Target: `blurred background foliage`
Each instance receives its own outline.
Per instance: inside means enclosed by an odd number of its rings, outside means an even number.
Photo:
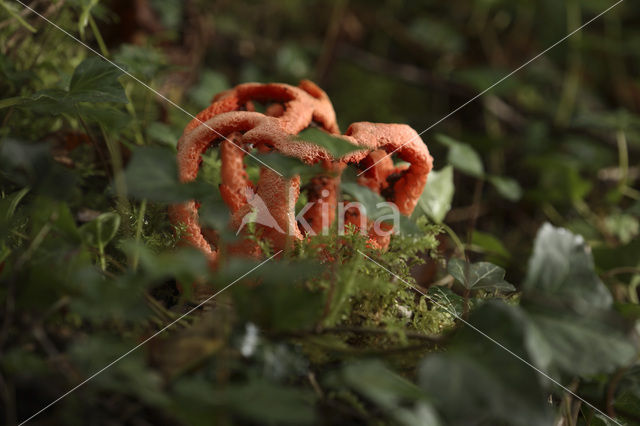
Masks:
[[[445,121],[440,119],[614,3],[610,0],[288,1],[77,0],[31,1],[27,4],[61,28],[53,27],[14,0],[0,0],[0,397],[1,423],[18,424],[140,343],[144,345],[29,422],[36,424],[414,424],[434,425],[547,424],[583,425],[640,424],[640,372],[637,361],[638,286],[640,282],[640,77],[640,6],[627,0]],[[310,78],[329,93],[343,131],[354,121],[407,123],[421,132],[436,162],[407,234],[394,237],[388,253],[370,252],[360,236],[326,237],[316,245],[300,245],[283,259],[263,266],[196,311],[189,283],[199,280],[217,292],[259,264],[230,257],[213,273],[199,252],[175,245],[182,230],[167,221],[166,204],[197,197],[202,200],[202,221],[221,230],[228,221],[216,192],[219,162],[214,151],[205,155],[199,181],[190,186],[177,183],[174,147],[190,117],[69,38],[71,34],[193,114],[207,106],[215,93],[247,81],[291,83]],[[361,249],[396,277],[357,253]],[[478,330],[503,344],[511,354],[479,334]],[[158,330],[177,320],[173,327],[150,340]],[[364,196],[345,187],[346,196]]]

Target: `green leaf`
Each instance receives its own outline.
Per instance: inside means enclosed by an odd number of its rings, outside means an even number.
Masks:
[[[433,399],[446,424],[457,425],[484,424],[545,425],[552,424],[552,416],[537,372],[513,355],[519,356],[526,360],[525,335],[527,320],[521,309],[501,302],[487,302],[474,310],[469,320],[476,330],[466,326],[459,330],[445,353],[428,355],[420,365],[418,376],[420,385]],[[501,343],[502,348],[476,331],[481,331]]]
[[[57,115],[66,113],[71,114],[81,113],[91,114],[84,106],[79,108],[78,104],[82,102],[95,103],[129,103],[123,87],[118,79],[123,73],[116,67],[101,59],[95,58],[90,58],[85,60],[76,67],[71,79],[68,90],[54,88],[41,90],[27,97],[23,97],[18,105],[28,108],[38,113]],[[94,115],[99,114],[94,111]]]
[[[436,140],[449,148],[447,162],[462,172],[474,177],[480,178],[484,176],[484,169],[481,158],[473,148],[469,145],[458,141],[450,137],[440,134],[436,136]]]
[[[158,122],[152,122],[146,129],[147,136],[150,140],[159,142],[175,149],[178,141],[180,137],[180,133],[170,126],[164,123]]]
[[[198,83],[189,90],[188,95],[191,100],[200,108],[206,108],[211,104],[213,95],[221,92],[230,88],[230,85],[228,80],[224,74],[211,70],[204,70]]]
[[[135,277],[136,281],[141,285],[146,285],[163,280],[174,278],[179,282],[184,283],[191,283],[205,278],[210,275],[210,271],[208,261],[203,252],[191,247],[184,247],[159,253],[154,253],[144,245],[129,241],[122,242],[122,250],[131,257],[135,255],[139,256],[140,265],[145,274],[141,277]]]
[[[307,164],[296,158],[283,155],[277,152],[271,152],[267,153],[260,153],[245,157],[248,164],[254,165],[260,167],[266,167],[265,164],[285,177],[299,176],[303,179],[327,173],[317,164],[312,166]]]
[[[120,225],[120,216],[116,213],[112,212],[108,212],[100,215],[92,221],[84,225],[80,228],[80,232],[85,243],[93,247],[106,246],[116,235]]]
[[[434,50],[440,52],[459,52],[465,47],[465,40],[459,31],[446,21],[434,19],[427,16],[420,16],[415,19],[408,28],[408,33],[417,41],[428,49]]]
[[[0,52],[0,75],[2,78],[2,85],[7,85],[10,89],[10,93],[12,93],[21,87],[27,85],[31,81],[37,81],[38,79],[35,72],[31,70],[19,69],[16,66],[13,60],[4,54]],[[2,0],[6,3],[6,0]],[[1,105],[4,102],[0,102]]]
[[[25,187],[13,193],[5,195],[0,201],[0,212],[3,212],[4,217],[0,217],[0,220],[7,220],[11,219],[15,212],[19,204],[24,197],[29,191],[30,189],[29,187]]]
[[[307,128],[299,133],[299,134],[293,137],[294,140],[312,143],[327,150],[334,158],[339,159],[349,153],[361,150],[362,148],[353,144],[342,138],[330,134],[317,128]]]
[[[430,172],[427,183],[418,202],[418,208],[411,217],[416,218],[423,214],[432,220],[437,223],[441,223],[450,209],[455,189],[453,179],[453,167],[449,165],[438,171],[434,170]]]
[[[581,236],[575,235],[563,228],[556,228],[546,222],[540,229],[535,240],[533,253],[529,261],[528,269],[523,288],[523,296],[535,298],[541,297],[563,302],[572,306],[580,312],[588,312],[594,309],[606,310],[612,306],[612,296],[595,272],[591,251]]]
[[[77,113],[89,122],[94,122],[98,124],[107,132],[111,134],[116,134],[125,128],[131,121],[131,116],[125,112],[109,106],[99,105],[83,105],[82,107],[77,109]]]
[[[54,88],[52,89],[44,89],[22,99],[21,105],[37,113],[53,115],[76,112],[76,104],[68,98],[68,92],[62,89]]]
[[[11,106],[18,105],[24,102],[24,98],[17,96],[19,97],[14,97],[2,99],[0,101],[0,109],[6,108]]]
[[[380,361],[364,361],[347,365],[342,371],[342,377],[349,386],[355,389],[375,402],[385,407],[393,407],[406,400],[410,400],[414,401],[427,398],[420,388],[406,379],[396,374],[390,370]]]
[[[519,425],[549,425],[550,417],[542,414],[548,411],[544,409],[542,395],[529,395],[522,385],[515,389],[501,379],[502,371],[489,368],[461,354],[449,355],[436,354],[427,357],[420,367],[420,381],[424,389],[432,393],[437,398],[449,424],[456,425],[477,424],[478,419],[495,419],[485,424],[502,424],[498,419]],[[521,374],[522,380],[530,380],[532,385],[538,380],[533,374]],[[522,369],[529,368],[523,364]]]
[[[504,269],[488,262],[479,262],[471,264],[456,258],[450,260],[447,266],[447,271],[461,284],[466,288],[470,290],[489,290],[512,291],[516,290],[514,286],[504,280],[505,273]]]
[[[296,78],[301,78],[308,74],[311,66],[306,53],[297,43],[287,43],[279,47],[275,59],[275,63],[279,72],[282,74],[292,76]]]
[[[354,182],[342,182],[341,187],[342,191],[352,197],[356,201],[361,204],[364,209],[368,219],[375,220],[385,218],[384,222],[398,226],[393,231],[407,235],[417,235],[421,233],[420,229],[412,219],[401,214],[395,209],[378,194],[367,187]],[[399,223],[392,223],[396,218]]]
[[[119,50],[114,56],[114,60],[125,69],[129,72],[147,81],[151,80],[162,70],[166,67],[166,61],[162,53],[157,49],[143,46],[128,44],[124,44],[120,46]],[[208,92],[209,99],[212,93],[217,92]],[[209,105],[209,102],[203,106],[203,108]]]
[[[562,228],[555,228],[548,224],[544,224],[537,235],[523,289],[522,305],[530,317],[527,345],[537,365],[546,370],[555,369],[574,375],[590,375],[611,371],[630,362],[637,355],[637,349],[630,339],[628,333],[629,326],[612,308],[612,297],[595,272],[591,252],[582,238]]]
[[[422,425],[435,426],[441,424],[435,411],[431,405],[424,391],[410,381],[390,370],[381,361],[360,361],[345,366],[340,373],[339,380],[365,397],[381,407],[399,424],[408,425]],[[407,409],[409,403],[411,408]]]
[[[184,378],[175,385],[174,390],[178,403],[175,409],[187,423],[202,426],[211,424],[211,419],[219,416],[219,409],[227,409],[237,416],[248,421],[252,424],[283,424],[300,425],[314,423],[314,407],[315,397],[311,391],[268,382],[261,378],[257,378],[246,383],[235,383],[225,386],[216,385],[209,379],[196,378]]]
[[[75,70],[71,79],[68,92],[68,97],[74,102],[103,102],[128,103],[128,99],[122,86],[118,79],[123,74],[121,70],[109,63],[101,59],[92,57],[83,61]]]
[[[489,176],[488,180],[496,189],[500,195],[509,200],[514,202],[519,200],[522,196],[522,189],[517,181],[513,179],[507,177],[499,176]]]
[[[627,365],[633,361],[637,354],[637,349],[625,331],[625,326],[616,315],[599,315],[583,316],[543,307],[527,305],[526,309],[530,320],[527,332],[527,346],[537,366],[546,371],[560,370],[570,375],[589,376],[601,373],[612,373],[617,368]]]
[[[138,199],[146,199],[164,203],[175,203],[200,198],[214,189],[197,181],[186,184],[179,183],[178,170],[175,154],[172,150],[160,147],[140,147],[133,150],[133,154],[125,171],[128,194]]]
[[[501,241],[492,235],[484,232],[474,230],[472,237],[472,244],[480,247],[488,252],[496,254],[503,257],[507,259],[510,258],[510,254]]]
[[[253,274],[247,277],[248,282],[261,283],[257,286],[236,285],[231,289],[239,315],[247,321],[253,322],[260,326],[270,330],[279,331],[308,329],[314,326],[320,319],[325,302],[325,293],[308,289],[304,284],[305,279],[309,279],[320,276],[324,268],[319,264],[312,262],[268,262]],[[247,262],[230,262],[225,270],[220,273],[220,282],[231,282],[251,269]]]
[[[163,405],[168,402],[167,396],[162,390],[163,380],[156,371],[148,367],[142,352],[135,352],[120,360],[103,373],[95,377],[92,386],[96,389],[129,395],[140,399],[151,406],[158,405]],[[77,338],[69,351],[70,358],[74,361],[74,365],[80,365],[86,374],[90,374],[110,363],[135,346],[135,342],[124,344],[121,337],[92,336],[88,338]]]
[[[352,197],[363,206],[366,211],[365,213],[368,218],[375,218],[389,212],[380,212],[378,205],[385,202],[384,198],[367,187],[354,182],[342,182],[341,187],[342,191]]]
[[[59,199],[67,199],[74,195],[78,178],[75,172],[53,161],[49,143],[35,143],[9,138],[0,140],[0,174],[2,178],[14,183],[21,187],[30,187],[34,193],[39,193]]]
[[[640,231],[640,224],[637,218],[629,214],[615,213],[606,217],[604,221],[604,225],[608,232],[616,236],[622,244],[626,244],[632,241],[636,237],[637,237]]]
[[[617,414],[623,418],[628,418],[630,414],[636,418],[640,417],[640,366],[634,365],[625,372],[620,379],[614,398],[614,406]],[[630,417],[628,424],[632,424]]]

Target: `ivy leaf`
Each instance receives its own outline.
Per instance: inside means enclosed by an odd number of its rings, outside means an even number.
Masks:
[[[505,270],[498,266],[488,262],[479,262],[471,264],[459,259],[451,259],[447,266],[447,271],[461,284],[469,290],[486,290],[515,291],[515,287],[504,280]]]
[[[317,128],[309,128],[304,130],[294,137],[294,140],[306,142],[309,142],[325,149],[336,159],[340,158],[352,152],[362,150],[362,147],[357,146],[349,142],[344,139],[330,134]]]
[[[588,313],[594,309],[606,310],[612,306],[612,296],[595,272],[592,254],[590,249],[581,236],[574,234],[563,228],[556,228],[546,222],[538,232],[535,240],[533,253],[529,261],[528,269],[523,288],[523,297],[537,298],[541,297],[566,303],[573,307],[579,312]]]
[[[453,179],[453,167],[449,165],[438,171],[434,170],[430,172],[427,183],[418,202],[418,208],[411,217],[418,218],[422,213],[437,223],[441,223],[450,209],[455,189]]]
[[[636,356],[638,350],[624,331],[625,326],[621,319],[613,313],[603,313],[596,315],[584,316],[536,305],[527,304],[525,308],[530,319],[527,334],[527,346],[538,367],[546,371],[559,370],[571,375],[590,376],[601,373],[611,373],[617,368],[631,363]]]
[[[382,213],[380,214],[378,205],[385,202],[384,198],[367,187],[354,182],[342,182],[341,187],[342,191],[349,195],[362,205],[368,218],[374,218],[379,217]]]
[[[121,70],[109,63],[99,58],[88,58],[81,63],[75,70],[71,79],[68,92],[68,97],[74,102],[100,102],[129,103],[122,84],[117,79],[123,74]]]
[[[509,420],[508,424],[525,425],[549,425],[549,417],[541,415],[546,411],[534,396],[528,395],[522,386],[513,388],[502,379],[502,371],[489,368],[470,358],[460,354],[450,355],[437,354],[427,357],[420,367],[420,381],[424,389],[431,392],[438,399],[447,419],[447,424],[456,425],[478,424],[477,419],[489,416],[494,419]],[[532,369],[532,374],[515,374],[524,380],[527,375],[532,384],[537,381]],[[489,422],[485,424],[504,424],[501,422]],[[544,399],[539,395],[538,400]],[[529,368],[523,365],[522,369]]]
[[[175,409],[187,424],[202,425],[208,425],[219,413],[219,408],[227,408],[236,415],[252,423],[267,424],[286,424],[301,425],[314,423],[314,406],[315,398],[312,392],[302,389],[268,382],[260,377],[245,383],[233,383],[223,387],[214,385],[211,381],[196,376],[182,379],[175,384],[174,391],[178,402]]]
[[[397,424],[406,425],[415,425],[436,426],[441,424],[439,419],[425,392],[416,385],[389,369],[381,361],[360,361],[345,366],[338,377],[332,377],[334,385],[338,385],[342,382],[346,385],[384,409],[390,417],[394,419]],[[406,408],[409,402],[413,408]]]
[[[526,342],[527,319],[520,308],[500,302],[487,302],[475,309],[469,320],[477,330],[466,327],[459,330],[446,353],[433,354],[426,357],[419,367],[419,384],[433,399],[436,406],[442,414],[446,424],[457,425],[484,424],[545,425],[553,423],[550,408],[546,402],[538,373],[513,355],[527,359]],[[498,346],[476,331],[482,331],[505,347]]]
[[[517,181],[513,179],[507,177],[499,176],[489,176],[488,181],[495,187],[499,194],[508,200],[514,202],[519,200],[522,196],[522,189]]]
[[[628,364],[636,355],[637,349],[628,336],[629,325],[612,309],[612,296],[595,272],[590,250],[582,238],[562,228],[555,228],[548,223],[543,225],[537,235],[523,288],[522,306],[530,318],[527,345],[537,365],[546,370],[553,368],[574,375],[591,375],[603,372],[610,372],[617,367]]]
[[[28,186],[32,188],[34,192],[43,194],[60,199],[68,199],[73,195],[79,178],[75,172],[64,167],[53,160],[50,151],[50,145],[46,143],[35,143],[9,138],[0,140],[0,177],[23,187]]]
[[[393,231],[406,235],[418,235],[421,231],[412,219],[399,213],[399,212],[392,203],[386,202],[384,198],[367,187],[353,182],[342,182],[341,187],[342,191],[356,200],[364,209],[368,219],[375,220],[381,220],[387,223],[391,223],[397,228]],[[393,223],[396,219],[398,223]]]
[[[490,252],[500,256],[506,259],[510,258],[511,255],[499,239],[490,234],[475,230],[473,231],[472,238],[472,245],[480,247],[488,252]]]
[[[484,169],[481,158],[475,150],[469,145],[458,141],[450,137],[440,134],[435,137],[438,141],[449,148],[447,162],[452,165],[457,169],[464,173],[474,177],[480,178],[484,176]]]

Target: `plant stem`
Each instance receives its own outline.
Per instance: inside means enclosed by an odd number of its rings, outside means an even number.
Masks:
[[[144,224],[144,220],[146,208],[147,200],[143,199],[140,204],[136,225],[135,239],[136,243],[139,243],[141,238]],[[132,261],[132,268],[135,272],[137,270],[139,259],[139,253],[136,248]]]
[[[467,257],[465,255],[465,246],[455,232],[447,225],[443,223],[441,226],[450,237],[453,241],[457,248],[459,250],[463,257]]]
[[[110,157],[117,200],[116,207],[123,220],[122,219],[124,233],[128,236],[130,235],[130,229],[129,214],[131,210],[128,200],[126,196],[127,191],[126,186],[126,182],[124,178],[123,166],[121,152],[119,144],[111,139],[103,126],[100,126]]]
[[[582,33],[578,32],[571,37],[568,42],[570,51],[569,56],[569,69],[566,74],[561,98],[556,115],[556,123],[561,126],[566,126],[573,115],[580,84],[580,75],[582,68],[582,64],[580,48]],[[578,0],[569,0],[566,5],[567,11],[567,26],[570,31],[580,26],[582,14],[580,4]]]
[[[89,15],[89,23],[91,27],[92,31],[101,51],[101,53],[106,57],[110,56],[106,45],[96,24],[94,18],[93,20],[93,16]]]
[[[628,150],[628,146],[625,131],[621,129],[616,134],[618,152],[619,160],[619,166],[621,175],[619,183],[619,187],[622,189],[628,186],[629,163]]]

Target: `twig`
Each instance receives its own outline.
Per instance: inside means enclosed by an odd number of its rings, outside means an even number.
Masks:
[[[329,327],[312,330],[294,332],[284,333],[285,336],[298,337],[304,337],[310,335],[341,334],[344,333],[367,334],[385,335],[392,336],[396,333],[393,331],[383,328],[372,328],[364,327],[346,326],[344,327]],[[401,331],[402,334],[411,339],[421,340],[427,342],[441,344],[445,339],[441,336],[431,335],[410,331]]]
[[[610,278],[617,275],[626,274],[640,274],[640,268],[636,267],[619,267],[610,270],[603,274],[603,278]]]
[[[606,406],[607,414],[611,417],[615,417],[617,416],[616,412],[614,408],[614,403],[616,390],[622,378],[627,371],[629,367],[625,367],[618,370],[612,378],[607,388],[606,401]]]
[[[324,394],[317,381],[315,377],[315,374],[311,371],[309,371],[307,375],[307,376],[312,387],[317,394],[320,398],[324,398]]]
[[[339,0],[334,2],[333,8],[330,19],[330,23],[323,43],[322,52],[318,60],[316,67],[316,78],[319,84],[323,82],[335,50],[336,42],[340,33],[340,29],[347,6],[349,0]]]

